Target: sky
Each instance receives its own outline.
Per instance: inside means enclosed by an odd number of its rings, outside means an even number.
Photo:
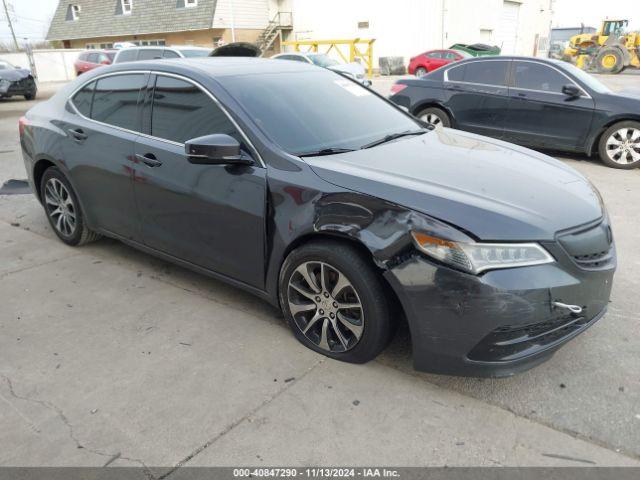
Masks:
[[[640,11],[637,7],[637,0],[555,0],[553,26],[566,27],[579,26],[581,22],[588,26],[599,27],[602,19],[606,17],[612,18],[617,17],[631,19],[630,28],[634,30],[640,30]],[[32,41],[42,40],[46,35],[49,22],[52,17],[58,2],[57,0],[6,0],[13,8],[12,17],[14,21],[14,28],[19,39],[28,38]],[[11,37],[4,12],[0,4],[0,43],[11,43]],[[390,0],[377,0],[388,2]]]

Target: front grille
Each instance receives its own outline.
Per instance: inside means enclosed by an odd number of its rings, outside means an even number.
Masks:
[[[511,361],[535,353],[579,330],[589,323],[590,319],[584,316],[567,315],[563,313],[559,313],[546,321],[524,325],[504,325],[492,331],[469,352],[468,358],[477,361]]]
[[[612,235],[610,227],[607,222],[601,222],[600,224],[583,229],[561,234],[558,239],[560,244],[578,267],[588,270],[596,270],[608,268],[615,261],[615,254]]]
[[[28,77],[26,78],[12,82],[8,90],[10,92],[22,92],[30,90],[33,88],[34,82],[32,78]]]

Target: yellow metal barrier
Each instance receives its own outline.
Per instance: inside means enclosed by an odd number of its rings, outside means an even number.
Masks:
[[[373,76],[373,44],[376,39],[358,39],[318,40],[285,41],[280,44],[284,46],[292,46],[296,52],[309,52],[320,53],[320,47],[329,47],[321,53],[328,53],[335,50],[340,57],[347,63],[353,62],[359,59],[363,62],[370,78]],[[338,46],[346,44],[349,48],[348,59]],[[306,50],[301,50],[300,47],[306,47]]]

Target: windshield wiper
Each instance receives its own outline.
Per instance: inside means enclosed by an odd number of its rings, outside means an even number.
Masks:
[[[406,132],[395,133],[387,135],[381,139],[369,143],[362,146],[361,149],[366,149],[374,147],[393,140],[407,136],[411,136],[420,135],[427,132],[427,129],[420,129],[422,130],[404,131]]]
[[[305,152],[297,154],[295,156],[302,157],[321,156],[337,154],[342,153],[353,152],[355,149],[345,148],[328,147],[317,151]]]

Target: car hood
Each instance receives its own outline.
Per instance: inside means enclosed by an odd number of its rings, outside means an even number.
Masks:
[[[23,79],[30,75],[30,71],[26,69],[4,69],[0,71],[0,79],[4,79],[10,81],[15,81]]]
[[[465,132],[440,128],[416,137],[407,137],[369,149],[329,156],[309,157],[304,159],[321,178],[340,187],[381,198],[426,214],[463,229],[483,240],[554,240],[556,232],[596,220],[604,215],[599,195],[591,185],[580,173],[556,160],[525,148]]]
[[[330,70],[347,73],[351,74],[355,76],[360,75],[364,75],[365,71],[363,66],[356,62],[351,62],[353,63],[335,65],[327,68],[331,69]]]

